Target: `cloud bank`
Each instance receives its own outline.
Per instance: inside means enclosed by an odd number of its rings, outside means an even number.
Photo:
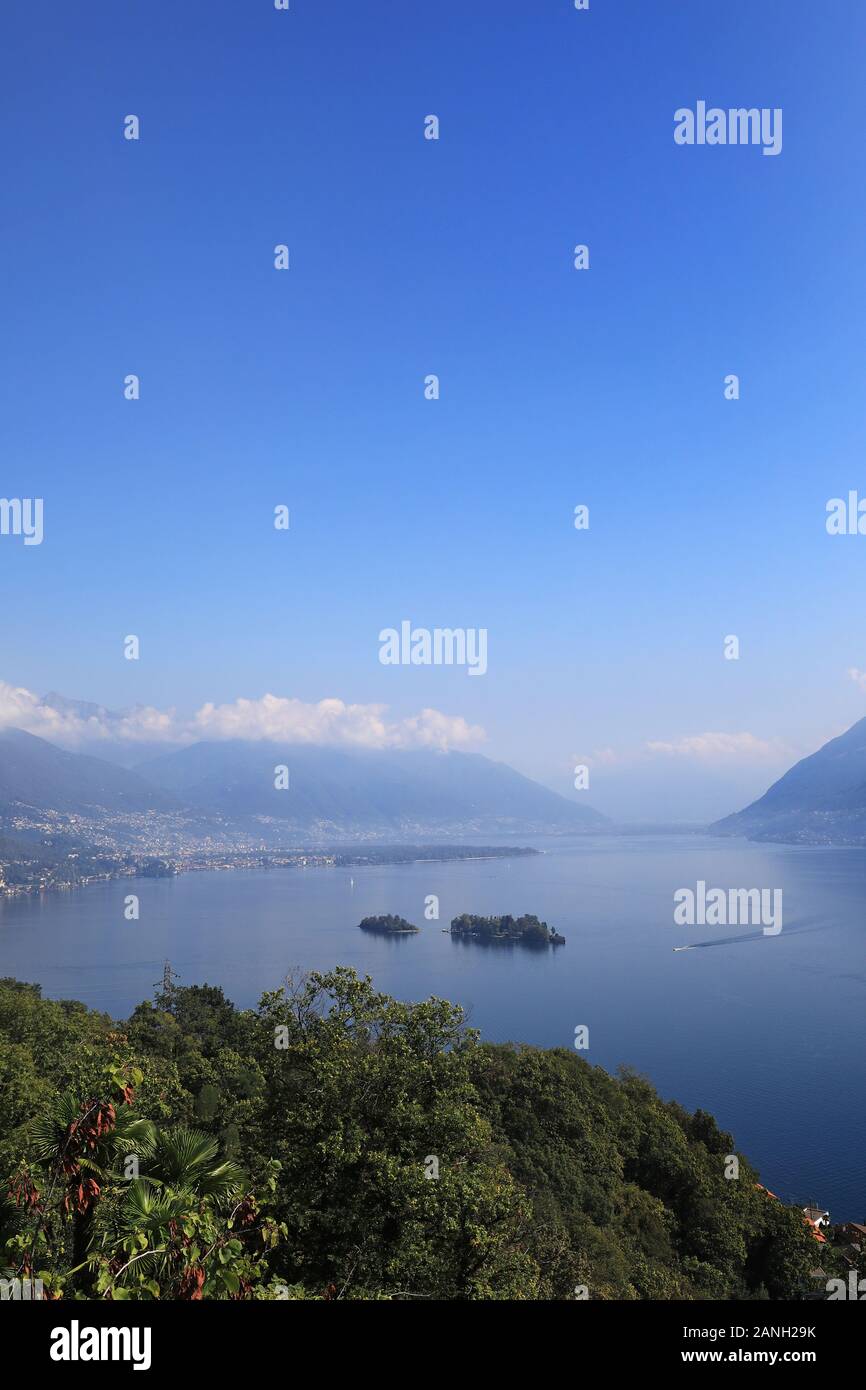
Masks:
[[[705,732],[700,734],[683,737],[674,741],[651,741],[646,744],[647,750],[652,754],[696,759],[709,762],[744,761],[776,761],[790,756],[790,751],[780,739],[763,740],[748,732],[727,733],[717,732]]]
[[[334,697],[314,703],[267,694],[258,699],[241,698],[226,704],[205,703],[191,718],[180,717],[174,709],[162,710],[142,705],[122,712],[54,696],[42,698],[25,689],[0,681],[0,728],[14,727],[72,748],[101,742],[185,744],[201,740],[277,741],[374,749],[439,749],[460,748],[483,741],[486,732],[479,726],[470,724],[461,716],[451,716],[429,707],[401,720],[389,719],[386,704],[348,704]]]
[[[746,731],[731,733],[709,731],[667,740],[649,740],[640,745],[621,749],[606,747],[597,748],[591,754],[575,755],[572,760],[575,764],[585,763],[591,767],[626,770],[650,765],[659,758],[678,760],[681,764],[690,763],[721,768],[727,765],[749,765],[790,761],[803,755],[780,739],[762,739]]]

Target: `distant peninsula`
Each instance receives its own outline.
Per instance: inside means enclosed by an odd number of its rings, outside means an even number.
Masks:
[[[527,847],[507,846],[468,846],[456,844],[442,843],[417,845],[412,844],[371,846],[360,849],[333,849],[326,852],[333,857],[334,864],[338,867],[405,863],[412,862],[468,860],[533,856],[540,854],[539,850]]]
[[[387,935],[414,934],[420,932],[419,928],[401,917],[391,914],[366,917],[359,924],[360,930]]]
[[[466,914],[462,914],[452,920],[450,929],[453,936],[475,939],[483,943],[515,942],[530,946],[565,945],[565,938],[533,915],[489,917]]]
[[[346,846],[273,850],[239,846],[204,850],[191,842],[160,857],[88,846],[82,839],[54,831],[46,834],[47,826],[27,826],[27,837],[5,835],[3,817],[0,813],[0,897],[67,889],[122,877],[170,877],[183,872],[318,867],[358,867],[430,862],[445,862],[532,856],[541,852],[533,848],[512,846],[471,846],[447,844]],[[21,829],[19,816],[15,828]]]

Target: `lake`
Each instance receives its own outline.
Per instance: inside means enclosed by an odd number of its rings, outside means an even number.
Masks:
[[[379,989],[408,1000],[435,994],[462,1003],[485,1038],[571,1048],[579,1024],[589,1028],[588,1060],[613,1071],[623,1062],[646,1074],[663,1096],[710,1110],[760,1170],[764,1183],[785,1200],[817,1201],[837,1220],[866,1218],[866,850],[769,846],[698,836],[659,835],[546,841],[539,857],[391,866],[188,873],[168,880],[118,880],[74,892],[0,901],[0,974],[40,983],[46,996],[74,998],[121,1018],[153,991],[167,957],[183,983],[219,983],[238,1006],[250,1006],[292,968],[324,970],[343,963],[371,976]],[[784,928],[774,937],[755,927],[674,926],[673,893],[701,881],[718,888],[781,888]],[[535,914],[566,935],[567,945],[541,951],[455,940],[446,934],[451,918],[461,912]],[[421,927],[421,934],[390,939],[357,930],[362,916],[398,913]],[[125,921],[124,898],[134,891],[140,898],[140,921]],[[440,920],[424,920],[425,897],[439,896]],[[674,953],[684,943],[702,948]]]

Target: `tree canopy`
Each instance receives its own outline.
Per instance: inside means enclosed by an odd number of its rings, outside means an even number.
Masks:
[[[44,1000],[36,986],[0,981],[0,1158],[7,1196],[0,1211],[0,1263],[10,1275],[42,1278],[46,1296],[119,1299],[423,1298],[432,1299],[735,1299],[800,1297],[815,1261],[815,1243],[798,1210],[768,1198],[747,1161],[709,1115],[662,1101],[647,1080],[627,1072],[615,1078],[567,1050],[483,1043],[458,1008],[441,998],[406,1004],[376,991],[371,981],[340,968],[287,981],[252,1010],[236,1010],[217,986],[179,986],[138,1007],[124,1024],[74,1002]]]

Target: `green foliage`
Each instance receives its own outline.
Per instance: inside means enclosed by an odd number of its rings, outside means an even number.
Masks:
[[[125,1025],[73,1003],[45,1001],[35,987],[0,981],[0,1157],[9,1195],[0,1208],[0,1266],[42,1277],[49,1295],[91,1299],[570,1299],[582,1284],[593,1299],[797,1298],[816,1262],[816,1244],[800,1213],[769,1197],[742,1155],[737,1179],[725,1177],[734,1142],[706,1113],[663,1102],[645,1079],[627,1072],[615,1078],[568,1051],[482,1044],[454,1005],[435,997],[414,1005],[393,1000],[346,968],[300,979],[264,996],[257,1010],[237,1011],[214,986],[181,987],[138,1007]]]

